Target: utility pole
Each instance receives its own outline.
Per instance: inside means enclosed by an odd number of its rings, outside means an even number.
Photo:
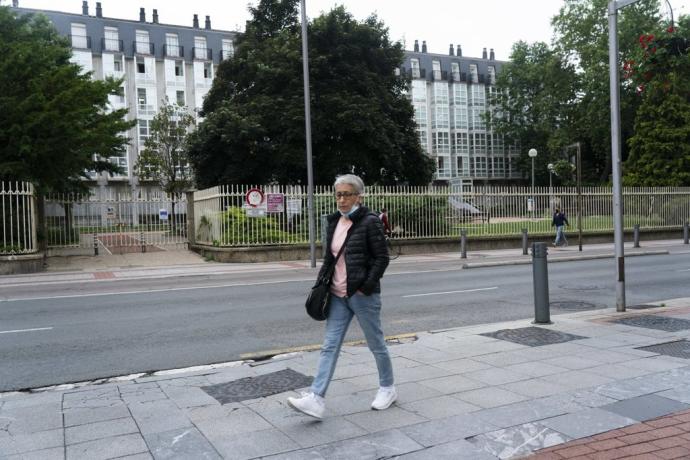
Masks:
[[[309,78],[308,49],[308,38],[307,34],[308,28],[305,4],[305,0],[301,0],[301,19],[302,41],[303,71],[304,96],[305,114],[305,129],[308,183],[307,188],[308,229],[310,248],[310,265],[312,268],[316,267],[315,246],[315,226],[314,203],[314,186],[312,156],[310,101]]]

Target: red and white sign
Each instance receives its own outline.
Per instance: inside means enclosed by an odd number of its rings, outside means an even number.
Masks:
[[[261,189],[256,188],[252,188],[247,191],[245,198],[247,205],[253,208],[259,207],[264,201],[264,195]]]

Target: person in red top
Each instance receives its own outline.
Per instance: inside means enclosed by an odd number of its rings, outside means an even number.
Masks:
[[[386,208],[382,208],[379,217],[381,220],[383,224],[385,234],[389,237],[391,236],[392,232],[389,222]]]

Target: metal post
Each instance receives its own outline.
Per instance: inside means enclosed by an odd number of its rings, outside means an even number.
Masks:
[[[528,255],[528,229],[523,227],[522,232],[522,245],[523,255]]]
[[[146,251],[146,245],[145,240],[144,233],[145,232],[141,231],[140,232],[141,251],[143,253],[147,252]]]
[[[577,150],[577,192],[577,214],[578,236],[578,241],[579,251],[582,252],[582,203],[581,180],[581,146],[580,142],[576,142]]]
[[[609,55],[611,126],[613,201],[614,238],[616,265],[616,310],[623,313],[626,309],[625,292],[625,279],[623,233],[623,220],[620,151],[621,146],[619,76],[618,67],[617,10],[618,6],[616,0],[610,0],[608,6],[609,40]],[[633,2],[625,1],[620,1],[620,7]]]
[[[315,247],[315,225],[314,202],[314,184],[312,158],[312,150],[311,127],[310,104],[309,75],[308,52],[308,32],[305,0],[301,0],[301,19],[302,41],[303,73],[304,98],[305,112],[305,132],[307,156],[307,172],[308,178],[307,193],[308,197],[307,201],[308,215],[308,228],[310,247],[310,260],[312,268],[316,266]]]
[[[97,235],[95,232],[93,235],[93,240],[94,256],[98,256],[99,254],[98,242]]]
[[[536,208],[535,198],[534,194],[535,174],[535,158],[533,155],[532,160],[532,168],[531,187],[532,209],[532,216],[534,216],[534,212]]]
[[[635,223],[634,227],[633,238],[633,243],[634,248],[639,248],[640,246],[640,225]]]
[[[461,229],[460,234],[461,232],[461,258],[466,259],[467,257],[466,251],[467,245],[467,230],[465,229]]]
[[[536,242],[532,244],[533,268],[533,285],[534,293],[535,315],[534,324],[551,324],[550,316],[547,257],[547,244],[542,242]]]
[[[320,219],[321,223],[321,230],[322,252],[322,259],[326,256],[328,248],[327,243],[327,214],[322,214]]]
[[[689,224],[687,221],[684,223],[683,232],[684,240],[684,244],[689,244],[689,232],[690,234],[689,228]]]

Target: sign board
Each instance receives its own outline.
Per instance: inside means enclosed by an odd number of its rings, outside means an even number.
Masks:
[[[287,199],[287,214],[290,215],[298,215],[302,213],[302,200],[300,199]]]
[[[257,188],[252,188],[247,191],[245,196],[245,200],[247,205],[253,208],[259,207],[264,201],[264,194],[262,190]]]
[[[106,212],[106,218],[109,219],[115,219],[116,217],[116,215],[114,207],[107,207]]]
[[[257,208],[245,208],[245,210],[247,217],[265,217],[266,215],[266,211],[265,209]]]
[[[527,210],[531,212],[534,211],[534,201],[532,198],[528,198],[527,203]]]
[[[168,213],[167,209],[159,209],[159,219],[162,221],[167,221],[168,219]]]
[[[266,196],[267,208],[267,212],[272,213],[283,213],[285,209],[284,202],[284,194],[278,193],[268,193]]]

